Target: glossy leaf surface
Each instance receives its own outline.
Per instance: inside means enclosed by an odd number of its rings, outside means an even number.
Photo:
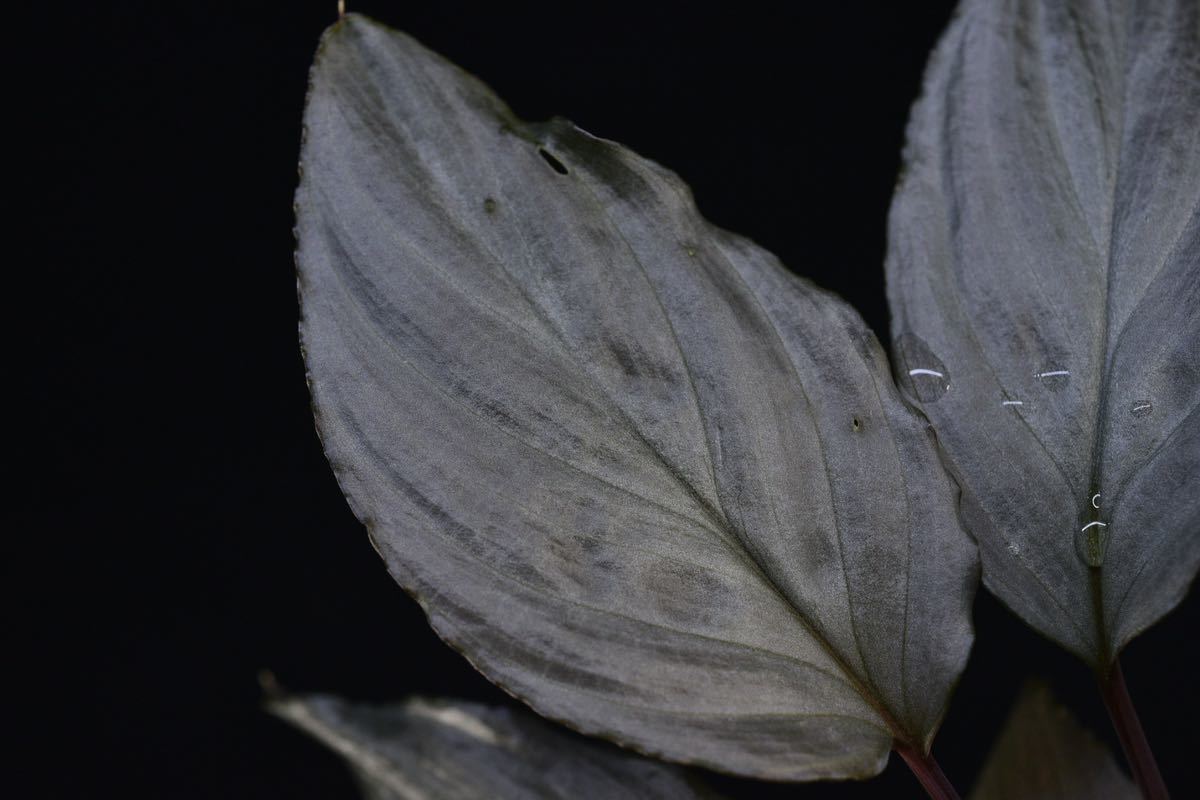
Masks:
[[[486,87],[403,35],[351,14],[326,34],[313,71],[297,200],[302,334],[319,430],[340,484],[396,579],[422,602],[436,631],[488,676],[548,716],[650,753],[749,775],[785,779],[868,776],[883,768],[893,736],[927,747],[970,646],[969,606],[976,576],[974,548],[957,523],[955,495],[923,423],[901,402],[880,346],[851,308],[784,270],[768,252],[703,221],[680,179],[653,163],[563,122],[530,126],[516,119]]]
[[[935,52],[910,123],[903,175],[891,211],[888,279],[898,380],[931,422],[963,491],[963,518],[980,543],[985,584],[1032,625],[1102,670],[1126,643],[1180,601],[1196,571],[1200,552],[1200,118],[1200,4],[1190,2],[968,0]]]
[[[399,704],[380,706],[355,705],[332,696],[289,697],[271,702],[270,711],[300,727],[343,757],[353,770],[368,797],[378,800],[575,800],[626,797],[635,800],[694,800],[717,797],[684,769],[657,762],[566,732],[528,713],[464,702],[413,698]]]

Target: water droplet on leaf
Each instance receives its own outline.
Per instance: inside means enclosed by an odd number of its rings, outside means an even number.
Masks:
[[[942,362],[933,353],[926,343],[914,334],[903,334],[896,339],[895,347],[901,388],[913,398],[923,403],[936,402],[946,393],[950,385],[950,376]]]
[[[1069,383],[1071,371],[1056,367],[1049,367],[1035,374],[1035,378],[1046,388],[1052,391],[1060,391],[1066,387]]]
[[[1075,544],[1077,553],[1082,560],[1091,567],[1101,567],[1104,561],[1110,537],[1107,523],[1096,521],[1082,526],[1075,534]]]

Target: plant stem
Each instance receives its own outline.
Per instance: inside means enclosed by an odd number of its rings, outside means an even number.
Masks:
[[[1115,659],[1107,676],[1097,674],[1100,690],[1136,782],[1146,800],[1166,800],[1169,796],[1154,756],[1144,732],[1125,682],[1119,659]]]
[[[899,740],[895,740],[892,747],[905,761],[914,775],[933,800],[960,800],[960,796],[942,771],[932,753],[927,754]]]
[[[1114,657],[1108,676],[1096,673],[1100,686],[1100,694],[1112,720],[1112,727],[1116,728],[1117,735],[1133,773],[1133,777],[1146,800],[1165,800],[1169,797],[1163,778],[1146,737],[1128,689],[1124,683],[1124,674],[1121,670],[1121,661]]]

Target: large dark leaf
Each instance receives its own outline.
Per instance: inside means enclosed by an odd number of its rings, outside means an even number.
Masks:
[[[994,745],[969,800],[1134,800],[1140,795],[1133,783],[1119,768],[1109,751],[1073,719],[1067,710],[1055,703],[1048,689],[1041,684],[1031,684],[1025,688],[1004,729]]]
[[[530,126],[516,119],[483,85],[404,36],[353,14],[326,33],[313,71],[297,200],[302,333],[320,433],[342,487],[397,580],[419,599],[437,631],[487,675],[552,718],[655,754],[755,776],[792,779],[872,775],[882,769],[893,736],[926,749],[969,650],[975,551],[955,519],[954,492],[924,426],[895,392],[881,347],[850,307],[785,271],[768,253],[703,221],[679,178],[651,162],[562,122]]]
[[[1180,601],[1200,562],[1200,155],[1200,3],[1184,2],[971,0],[966,2],[933,56],[922,99],[913,110],[902,178],[891,213],[888,275],[898,376],[934,427],[962,488],[964,518],[981,545],[985,584],[1029,623],[1102,670],[1128,641]]]
[[[717,797],[681,768],[658,763],[558,729],[529,714],[464,702],[415,698],[400,704],[378,707],[351,704],[332,696],[318,696],[278,698],[269,704],[270,710],[323,742],[347,761],[369,797],[378,800],[597,800],[604,798],[630,798],[634,800],[695,800]]]

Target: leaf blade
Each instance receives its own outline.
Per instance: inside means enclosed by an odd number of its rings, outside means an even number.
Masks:
[[[891,209],[887,275],[896,361],[915,367],[932,356],[944,364],[952,389],[932,393],[925,378],[902,369],[897,378],[933,425],[963,492],[963,518],[980,544],[985,584],[1027,622],[1101,670],[1129,640],[1180,601],[1200,562],[1198,479],[1200,446],[1191,421],[1200,392],[1200,320],[1190,299],[1200,290],[1197,200],[1200,142],[1200,25],[1194,5],[1167,2],[1150,8],[1057,0],[1030,4],[970,2],[965,2],[930,60],[923,96],[910,119],[905,171]]]
[[[268,705],[269,711],[316,738],[345,759],[369,797],[392,800],[518,798],[576,798],[625,796],[642,800],[694,800],[718,797],[697,778],[680,768],[651,761],[556,729],[531,715],[504,708],[459,701],[410,698],[401,703],[373,706],[355,704],[327,695],[274,698]]]
[[[435,629],[488,676],[550,717],[654,754],[756,776],[795,779],[870,775],[882,769],[893,735],[927,747],[969,648],[975,553],[953,518],[953,490],[923,427],[897,396],[881,349],[854,312],[835,298],[786,273],[768,253],[701,220],[685,186],[667,170],[564,123],[522,124],[484,86],[405,37],[351,14],[327,33],[313,70],[297,204],[303,342],[321,438],[347,497],[398,581],[422,602]]]
[[[1120,769],[1109,751],[1052,699],[1048,687],[1032,682],[1025,687],[1004,728],[989,753],[983,769],[970,796],[971,800],[1034,800],[1056,798],[1063,800],[1132,800],[1140,796],[1136,786]]]

